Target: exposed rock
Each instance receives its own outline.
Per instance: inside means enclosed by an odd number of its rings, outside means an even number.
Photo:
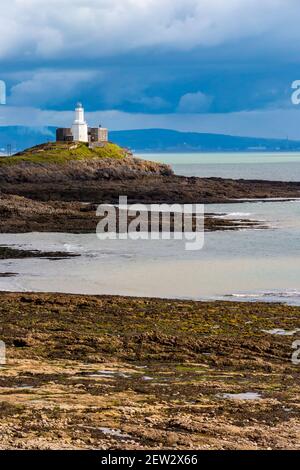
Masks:
[[[0,369],[0,384],[1,392],[0,417],[1,449],[183,449],[299,449],[299,369],[291,361],[291,340],[288,336],[268,335],[262,331],[279,326],[290,331],[300,325],[300,308],[279,304],[220,302],[200,302],[159,299],[55,294],[0,293],[0,337],[7,345],[7,366]],[[251,394],[253,399],[242,399]]]
[[[0,192],[0,233],[14,233],[39,231],[54,232],[88,233],[95,232],[98,223],[101,219],[96,214],[98,205],[89,203],[54,201],[50,201],[44,202],[9,194],[4,194]],[[250,228],[258,226],[255,221],[245,220],[233,220],[216,217],[212,214],[205,214],[205,230],[238,230],[241,226]],[[8,249],[5,250],[0,248],[0,256],[11,257],[26,257],[26,253],[21,253],[21,250],[10,253]],[[62,253],[49,253],[48,257],[62,256]],[[174,226],[174,217],[171,215],[171,231]],[[128,225],[134,217],[128,215]],[[159,223],[159,230],[162,230],[161,217]],[[31,251],[27,256],[34,256],[34,252]],[[117,220],[119,220],[119,212],[117,209]],[[195,217],[193,217],[193,228],[195,225]],[[147,217],[150,222],[150,218],[147,214],[142,217]],[[159,218],[159,214],[155,214],[156,219]],[[47,253],[42,256],[47,258]],[[38,252],[35,256],[39,256]]]

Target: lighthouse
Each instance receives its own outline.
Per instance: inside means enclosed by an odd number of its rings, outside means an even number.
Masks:
[[[74,141],[83,142],[87,142],[89,141],[88,136],[88,127],[86,121],[85,123],[84,114],[84,109],[81,103],[77,103],[75,110],[75,119],[72,126],[72,131],[73,139]]]
[[[56,142],[79,142],[88,143],[90,148],[93,148],[98,146],[100,147],[104,145],[108,142],[108,129],[101,126],[97,127],[88,127],[84,117],[84,109],[81,103],[77,103],[75,110],[75,119],[71,128],[56,128]]]

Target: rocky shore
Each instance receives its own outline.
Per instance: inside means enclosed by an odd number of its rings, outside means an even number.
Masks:
[[[7,363],[0,368],[0,417],[1,449],[238,449],[299,449],[300,404],[299,389],[299,366],[292,364],[292,342],[299,337],[300,308],[276,304],[177,301],[135,298],[23,293],[17,294],[0,293],[0,338],[7,346]]]
[[[1,191],[6,194],[14,194],[41,201],[48,201],[52,200],[69,202],[76,201],[95,203],[117,203],[120,195],[127,195],[129,203],[192,203],[224,203],[233,202],[238,199],[300,198],[300,182],[285,182],[246,180],[234,180],[218,178],[204,178],[169,175],[164,176],[158,173],[124,178],[100,177],[96,179],[70,179],[66,181],[59,181],[55,180],[39,182],[33,180],[28,182],[22,181],[0,181]]]
[[[26,250],[18,249],[2,246],[0,246],[0,260],[13,259],[36,258],[58,259],[79,256],[78,254],[75,254],[63,252],[44,252],[36,250]]]
[[[0,193],[0,233],[21,233],[38,231],[43,232],[84,233],[95,233],[97,225],[101,219],[96,214],[98,205],[89,203],[56,201],[39,201],[14,195]],[[237,230],[242,227],[255,227],[262,226],[254,221],[244,219],[237,220],[223,219],[208,212],[205,216],[205,231],[228,230]],[[128,216],[128,224],[134,217]],[[171,220],[171,231],[173,227],[173,217]]]

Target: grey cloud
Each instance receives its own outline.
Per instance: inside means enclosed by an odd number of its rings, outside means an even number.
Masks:
[[[31,76],[13,86],[10,91],[9,102],[12,105],[32,105],[54,105],[65,99],[70,98],[74,95],[74,91],[79,89],[82,85],[86,84],[95,79],[96,73],[88,71],[77,71],[67,70],[69,71],[60,70],[52,71],[50,70],[34,71]]]
[[[0,59],[23,55],[23,59],[41,58],[56,59],[60,57],[100,57],[127,52],[140,48],[151,47],[163,47],[179,50],[188,50],[200,46],[214,46],[245,38],[258,39],[262,46],[267,42],[276,48],[280,42],[289,40],[295,43],[300,36],[298,25],[300,17],[299,4],[297,0],[245,0],[241,1],[231,0],[224,1],[218,0],[108,0],[52,0],[48,2],[41,0],[2,0],[0,20],[1,39],[0,44]],[[263,43],[262,36],[266,39]]]
[[[203,112],[208,111],[213,100],[212,97],[205,94],[200,91],[193,93],[188,93],[182,96],[180,99],[178,107],[178,111],[182,113],[199,113]]]

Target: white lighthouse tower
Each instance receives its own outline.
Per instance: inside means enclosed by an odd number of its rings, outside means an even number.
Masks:
[[[75,119],[72,126],[72,131],[73,139],[74,141],[83,142],[88,142],[88,127],[86,121],[85,123],[84,114],[84,109],[81,103],[77,103],[75,111]]]

